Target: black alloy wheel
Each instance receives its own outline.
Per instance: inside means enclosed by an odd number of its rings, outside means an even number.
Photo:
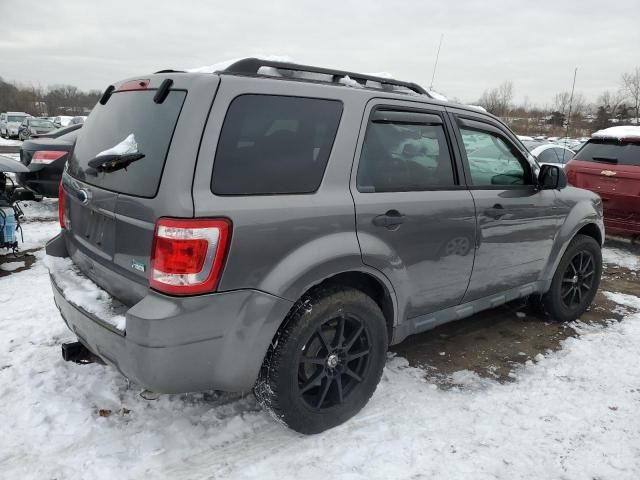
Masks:
[[[317,328],[306,343],[300,353],[298,379],[299,394],[303,401],[311,408],[318,411],[323,411],[343,403],[357,384],[361,383],[368,366],[369,356],[371,350],[368,336],[362,320],[349,315],[343,315],[330,319]]]
[[[578,307],[583,303],[583,299],[587,297],[593,288],[595,276],[595,262],[592,254],[586,250],[580,250],[574,256],[568,264],[562,279],[561,294],[562,301],[567,308],[572,309]]]

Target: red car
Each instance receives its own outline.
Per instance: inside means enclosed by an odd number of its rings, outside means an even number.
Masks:
[[[607,232],[624,235],[640,236],[640,126],[622,126],[610,128],[596,132],[588,142],[578,151],[573,159],[569,161],[565,169],[570,184],[599,194],[603,200],[604,220]]]

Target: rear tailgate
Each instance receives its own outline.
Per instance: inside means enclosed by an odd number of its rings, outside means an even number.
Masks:
[[[597,193],[602,197],[605,214],[609,219],[615,218],[632,222],[640,222],[640,139],[630,138],[595,138],[588,141],[569,163],[566,170],[569,180],[573,185],[590,190]]]
[[[69,253],[79,269],[101,287],[123,303],[130,305],[140,300],[148,290],[149,263],[155,222],[160,217],[193,217],[192,183],[198,148],[208,112],[219,82],[218,77],[208,74],[172,73],[147,76],[136,84],[144,84],[144,88],[130,88],[137,83],[128,81],[118,85],[105,104],[97,104],[82,128],[63,180],[65,194],[66,230],[65,239]],[[123,169],[110,172],[97,172],[88,162],[106,150],[123,148],[123,144],[145,156]],[[153,99],[159,87],[166,78],[174,81],[164,101],[158,103]]]
[[[572,160],[569,175],[571,183],[578,187],[587,189],[599,194],[602,198],[605,211],[615,215],[626,215],[633,214],[640,215],[640,166],[599,164],[600,163]]]

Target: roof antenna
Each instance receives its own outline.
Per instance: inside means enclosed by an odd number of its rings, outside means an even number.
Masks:
[[[568,137],[570,122],[571,117],[572,105],[574,94],[575,85],[578,67],[576,67],[574,71],[573,82],[572,87],[569,104],[567,123],[564,142],[566,147]]]
[[[433,69],[431,84],[430,85],[429,90],[433,90],[433,86],[436,72],[437,65],[439,57],[441,47],[443,40],[444,34],[441,34],[441,36],[439,44],[435,61]]]

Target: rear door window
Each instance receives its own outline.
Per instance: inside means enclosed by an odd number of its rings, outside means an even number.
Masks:
[[[613,140],[595,140],[591,140],[574,156],[576,160],[608,163],[622,165],[629,165],[640,166],[640,142],[620,142]]]
[[[157,104],[152,100],[157,90],[138,90],[113,93],[105,105],[97,104],[82,128],[77,140],[73,155],[68,163],[69,173],[74,177],[93,185],[115,192],[150,198],[156,196],[164,165],[175,127],[186,95],[185,91],[171,91],[162,104]],[[101,153],[125,143],[131,148],[134,144],[138,153],[144,154],[144,158],[131,163],[127,168],[107,173],[100,173],[88,166],[88,162]]]
[[[342,112],[341,101],[297,97],[249,94],[240,96],[233,100],[225,118],[214,162],[211,189],[216,195],[255,195],[315,193],[321,183],[337,131]]]
[[[367,129],[357,173],[357,190],[364,193],[385,192],[420,191],[444,188],[454,186],[456,182],[447,140],[441,119],[436,115],[406,113],[411,118],[403,119],[401,112],[392,112],[393,117],[387,118],[382,111],[379,119],[373,118]]]

